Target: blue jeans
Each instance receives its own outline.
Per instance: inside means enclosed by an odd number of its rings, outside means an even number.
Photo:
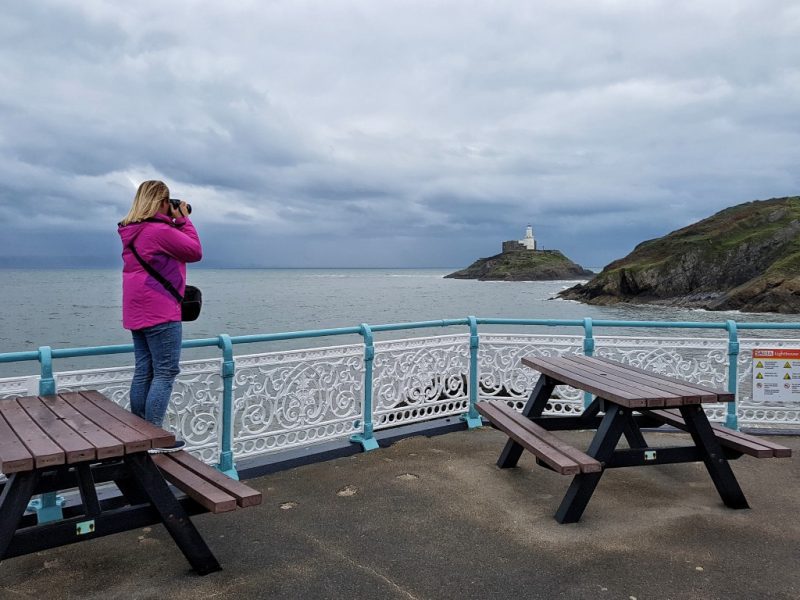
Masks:
[[[179,365],[182,336],[182,323],[178,321],[164,323],[141,329],[132,331],[135,359],[135,369],[130,391],[131,412],[157,426],[161,427],[169,404],[173,383],[180,370]]]

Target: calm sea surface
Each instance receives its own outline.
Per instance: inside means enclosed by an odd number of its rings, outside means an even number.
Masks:
[[[472,315],[483,317],[582,319],[721,321],[732,318],[741,321],[797,321],[798,316],[714,312],[643,306],[598,307],[551,299],[557,292],[576,283],[571,281],[543,282],[486,282],[444,279],[449,270],[222,270],[190,269],[189,280],[203,290],[204,306],[199,321],[184,324],[184,339],[210,337],[223,333],[236,335],[353,326],[365,322],[374,324],[456,318]],[[121,274],[116,270],[28,270],[0,269],[0,352],[31,350],[41,345],[68,347],[130,343],[130,334],[121,328]],[[280,348],[346,343],[360,338],[336,338],[237,347],[237,353],[267,351]],[[60,369],[130,363],[131,355],[61,360],[55,364]],[[35,362],[16,365],[0,365],[0,377],[37,372]],[[380,334],[377,339],[444,333],[440,328],[411,333]],[[218,350],[186,350],[185,359],[219,354]],[[646,333],[640,330],[641,335],[697,335],[673,330]],[[581,334],[581,329],[548,329],[553,333]],[[481,330],[509,330],[498,327],[485,327]],[[612,330],[597,330],[595,334],[610,334]]]

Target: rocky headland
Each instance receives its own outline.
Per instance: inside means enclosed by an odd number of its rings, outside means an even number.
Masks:
[[[558,250],[541,250],[515,249],[506,251],[491,257],[479,259],[465,269],[457,271],[446,276],[448,278],[465,279],[516,281],[561,280],[570,279],[587,279],[592,277],[595,273],[584,268],[570,260]]]
[[[800,197],[786,197],[745,203],[724,210],[706,219],[657,239],[641,243],[627,256],[610,264],[586,284],[577,285],[559,294],[561,298],[576,300],[592,304],[641,303],[661,304],[717,310],[736,310],[754,312],[800,313]]]

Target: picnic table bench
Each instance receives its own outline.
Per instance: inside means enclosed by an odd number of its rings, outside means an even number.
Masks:
[[[0,560],[162,522],[196,573],[203,575],[220,569],[220,565],[188,516],[207,511],[217,513],[260,504],[261,493],[223,474],[183,451],[170,454],[149,454],[148,449],[173,445],[174,436],[125,410],[98,392],[94,390],[53,395],[0,399],[0,471],[9,478],[0,489]],[[40,524],[35,514],[25,514],[33,495],[78,488],[81,500],[79,505],[64,507],[62,520]],[[100,500],[96,486],[113,482],[122,494]],[[178,499],[166,482],[170,482],[187,495]]]
[[[573,475],[573,480],[555,516],[559,523],[577,522],[583,513],[605,469],[703,461],[725,505],[734,509],[750,508],[728,462],[745,454],[758,458],[790,457],[791,449],[757,437],[710,424],[702,407],[704,403],[731,402],[735,395],[678,380],[602,358],[572,355],[560,357],[525,357],[521,364],[539,371],[541,375],[522,412],[518,412],[502,402],[479,402],[476,409],[494,426],[508,435],[509,439],[497,462],[500,468],[515,467],[524,449],[534,453],[537,463],[560,474]],[[593,402],[578,416],[541,416],[556,385],[569,385],[595,395]],[[650,447],[645,439],[641,428],[657,427],[668,424],[691,434],[693,444],[688,446]],[[583,452],[559,439],[552,431],[596,429],[596,433],[587,451]],[[616,448],[624,435],[629,448]]]

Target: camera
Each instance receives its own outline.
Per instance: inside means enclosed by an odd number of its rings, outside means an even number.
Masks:
[[[183,202],[179,199],[176,199],[170,198],[169,201],[173,209],[177,211],[180,207],[180,203]],[[187,203],[186,205],[187,213],[190,214],[192,213],[192,209],[191,205]]]

